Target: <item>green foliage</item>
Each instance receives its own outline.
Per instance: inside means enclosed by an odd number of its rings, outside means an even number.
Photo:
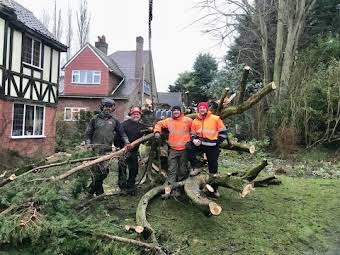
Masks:
[[[197,57],[193,66],[193,72],[185,72],[181,73],[175,82],[175,85],[169,85],[169,92],[189,92],[188,97],[189,95],[188,101],[192,104],[196,104],[201,101],[206,101],[210,98],[206,95],[206,91],[210,88],[210,84],[213,80],[215,78],[218,67],[217,63],[213,56],[209,54],[199,54]]]
[[[57,116],[56,131],[56,151],[66,151],[73,148],[78,145],[84,140],[84,136],[87,125],[94,114],[88,111],[81,111],[79,116],[79,120],[74,122],[72,121],[64,121],[62,116]]]
[[[103,233],[124,236],[123,228],[111,223],[118,220],[114,217],[108,217],[108,212],[102,207],[96,207],[91,210],[91,214],[80,213],[74,208],[80,203],[79,199],[86,195],[76,190],[81,185],[85,186],[87,181],[90,177],[88,173],[84,172],[64,182],[55,182],[35,181],[34,179],[45,177],[58,174],[67,170],[67,166],[51,168],[39,174],[29,175],[19,178],[12,183],[1,188],[0,207],[0,213],[7,208],[12,208],[9,212],[0,216],[0,250],[13,249],[17,250],[22,249],[31,254],[136,254],[138,253],[135,248],[130,246],[106,240],[96,235]],[[34,209],[36,209],[36,218],[21,227],[20,223],[22,220],[27,221],[30,217]]]
[[[329,38],[320,41],[318,45],[301,53],[300,57],[290,82],[287,95],[278,105],[274,105],[271,110],[272,114],[271,116],[274,123],[275,128],[288,126],[296,129],[301,138],[301,142],[306,145],[326,144],[335,141],[340,138],[340,128],[339,124],[340,116],[339,108],[340,88],[340,40],[337,36],[336,38]]]

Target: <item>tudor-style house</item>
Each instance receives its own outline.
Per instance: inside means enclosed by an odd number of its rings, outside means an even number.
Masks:
[[[116,109],[113,115],[122,122],[125,119],[131,106],[142,105],[146,99],[152,99],[156,104],[158,101],[151,52],[143,50],[143,45],[144,41],[142,37],[136,37],[136,50],[126,51],[117,51],[108,56],[108,45],[104,36],[100,36],[94,46],[88,43],[81,49],[64,65],[63,69],[65,74],[61,86],[59,97],[58,111],[65,121],[74,121],[78,120],[81,111],[98,111],[101,99],[106,98],[111,98],[115,100],[116,104]]]
[[[49,154],[53,153],[56,133],[55,120],[58,98],[58,87],[60,63],[60,52],[65,52],[68,48],[56,40],[52,34],[47,30],[33,14],[33,13],[14,1],[4,0],[0,0],[0,146],[0,150],[14,150],[24,155],[32,155],[36,153]]]

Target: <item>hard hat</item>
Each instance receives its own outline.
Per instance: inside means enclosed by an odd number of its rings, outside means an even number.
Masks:
[[[132,115],[133,113],[137,113],[141,114],[141,108],[137,106],[136,107],[132,107],[130,110],[129,115]]]
[[[104,106],[106,106],[110,107],[115,106],[115,101],[113,99],[107,98],[103,98],[101,101],[101,105]]]

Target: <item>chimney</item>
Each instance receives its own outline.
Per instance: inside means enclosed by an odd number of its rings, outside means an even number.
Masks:
[[[106,39],[104,35],[100,36],[98,36],[98,40],[99,41],[95,42],[95,47],[102,51],[105,55],[107,55],[108,49],[108,44],[106,43]]]
[[[135,79],[139,79],[140,80],[142,79],[143,71],[143,45],[144,41],[143,37],[139,36],[137,37],[136,38],[136,52],[135,69]]]

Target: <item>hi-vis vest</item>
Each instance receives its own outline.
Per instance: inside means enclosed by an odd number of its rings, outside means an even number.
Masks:
[[[209,146],[216,146],[218,141],[222,142],[226,137],[227,135],[227,131],[225,126],[222,120],[221,120],[219,116],[215,115],[214,115],[209,111],[204,119],[199,116],[193,120],[191,128],[191,134],[193,139],[199,139],[202,141],[202,145]]]
[[[185,148],[186,143],[190,141],[191,140],[190,131],[191,126],[192,122],[192,119],[184,116],[185,115],[181,115],[178,119],[169,118],[160,121],[155,125],[154,132],[161,132],[162,128],[166,128],[169,130],[169,134],[168,143],[171,149],[178,150],[184,150]]]

